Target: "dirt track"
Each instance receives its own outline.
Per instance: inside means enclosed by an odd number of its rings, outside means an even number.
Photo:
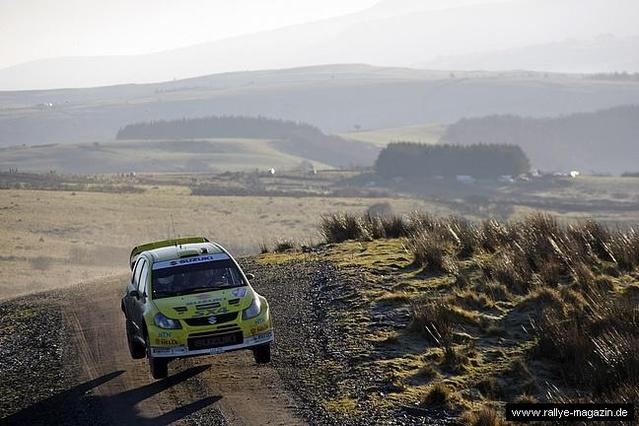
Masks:
[[[73,344],[79,353],[82,381],[97,385],[92,391],[105,424],[167,424],[183,420],[199,424],[278,425],[303,424],[302,420],[293,412],[294,403],[285,391],[276,371],[270,366],[256,366],[250,351],[245,351],[224,355],[175,361],[170,364],[169,378],[158,381],[152,379],[145,359],[135,361],[129,356],[124,331],[124,318],[119,308],[119,301],[126,276],[106,280],[98,285],[82,286],[72,292],[78,295],[65,306],[64,315],[70,325]]]
[[[383,409],[371,402],[369,395],[387,391],[388,383],[380,372],[369,368],[368,357],[361,355],[367,344],[344,320],[357,306],[358,299],[352,291],[362,286],[358,270],[345,273],[328,262],[308,261],[282,265],[260,263],[250,257],[241,260],[244,270],[257,275],[251,284],[270,301],[276,337],[271,365],[257,366],[248,351],[171,362],[168,379],[152,380],[145,360],[132,360],[129,356],[119,302],[127,276],[108,278],[53,292],[47,292],[0,303],[0,389],[0,424],[87,425],[139,424],[236,425],[290,425],[301,424],[365,426],[372,424],[440,424],[433,418],[413,417],[400,407]],[[356,408],[336,406],[345,399],[358,401]]]

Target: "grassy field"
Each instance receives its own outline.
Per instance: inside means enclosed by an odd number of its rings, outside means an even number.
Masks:
[[[138,194],[25,190],[0,190],[0,243],[4,251],[0,255],[0,266],[3,273],[0,279],[0,298],[4,298],[77,283],[126,270],[129,251],[136,244],[175,235],[204,235],[221,243],[237,254],[257,253],[260,243],[272,244],[284,238],[310,242],[318,240],[317,221],[320,214],[341,210],[361,212],[374,203],[388,201],[396,212],[403,213],[417,209],[428,209],[445,213],[450,211],[433,203],[403,199],[300,197],[236,197],[192,196],[188,187],[166,186],[147,187],[145,192]]]
[[[403,142],[417,142],[429,144],[436,144],[445,131],[445,126],[438,124],[426,124],[422,125],[414,125],[402,127],[347,132],[340,134],[343,138],[370,143],[376,146],[383,147],[392,142],[402,141]]]
[[[60,171],[67,173],[122,173],[134,171],[139,172],[200,172],[281,169],[293,169],[298,167],[305,159],[279,151],[268,140],[252,139],[207,139],[205,140],[158,141],[131,141],[99,142],[83,144],[55,144],[35,146],[23,146],[0,149],[0,170],[12,168],[37,172]],[[316,163],[316,167],[327,168],[326,164]]]
[[[91,279],[125,269],[128,252],[134,244],[173,235],[204,234],[225,244],[237,254],[256,253],[263,242],[271,246],[282,239],[316,243],[319,239],[317,225],[321,214],[337,211],[364,212],[370,205],[388,202],[395,213],[404,214],[414,210],[421,210],[436,214],[454,214],[477,220],[495,217],[513,220],[538,211],[552,212],[564,223],[593,219],[614,226],[636,225],[639,221],[639,178],[590,177],[523,182],[509,185],[481,183],[472,186],[441,182],[431,182],[422,186],[428,193],[414,195],[409,188],[397,188],[353,183],[359,172],[321,172],[316,175],[286,174],[225,173],[220,175],[181,173],[139,174],[135,177],[38,175],[19,173],[0,173],[0,222],[0,241],[5,249],[0,256],[0,264],[5,272],[0,279],[0,297],[7,297]]]

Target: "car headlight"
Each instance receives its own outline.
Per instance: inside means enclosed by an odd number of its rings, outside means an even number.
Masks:
[[[181,325],[179,321],[168,318],[161,313],[155,314],[154,321],[156,326],[163,329],[180,329]]]
[[[243,320],[247,320],[255,317],[259,315],[261,311],[261,301],[260,303],[259,297],[255,296],[252,303],[251,304],[248,308],[243,311],[242,318]]]

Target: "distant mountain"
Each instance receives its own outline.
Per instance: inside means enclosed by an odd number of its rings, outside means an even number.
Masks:
[[[639,106],[623,106],[599,111],[551,118],[526,118],[509,115],[493,116],[462,120],[448,127],[442,141],[467,145],[481,143],[502,144],[506,143],[520,145],[530,157],[534,167],[552,171],[580,170],[584,172],[605,172],[618,174],[638,169],[636,160],[639,156]]]
[[[500,51],[496,51],[449,57],[439,57],[428,62],[415,65],[422,68],[442,67],[448,69],[506,70],[511,69],[522,69],[540,71],[550,71],[570,73],[592,73],[639,70],[639,37],[633,37],[619,38],[611,36],[600,36],[590,40],[568,40],[561,42],[537,45]]]
[[[57,87],[82,87],[112,84],[163,81],[229,71],[281,68],[336,63],[365,63],[388,66],[407,66],[426,63],[435,68],[447,68],[434,58],[464,55],[480,52],[516,49],[527,46],[554,43],[567,38],[588,40],[601,34],[614,34],[624,37],[636,35],[639,10],[635,0],[522,0],[484,1],[460,0],[441,2],[410,0],[383,0],[373,7],[361,12],[335,18],[168,51],[144,55],[79,58],[55,58],[31,62],[0,70],[0,89],[39,89]],[[609,55],[588,64],[588,70],[575,67],[574,71],[608,70]],[[552,64],[559,69],[568,69],[571,58]],[[509,63],[508,69],[523,69],[525,64]]]

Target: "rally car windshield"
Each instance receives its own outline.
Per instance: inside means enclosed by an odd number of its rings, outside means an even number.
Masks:
[[[236,265],[230,260],[221,260],[206,262],[175,266],[154,270],[152,276],[152,287],[154,298],[170,297],[188,294],[199,293],[221,289],[238,287],[246,285]]]

